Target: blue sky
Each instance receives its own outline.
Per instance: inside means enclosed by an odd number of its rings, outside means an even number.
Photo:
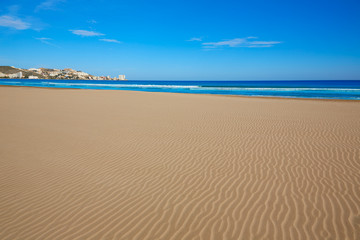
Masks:
[[[126,74],[127,78],[134,80],[279,80],[360,79],[360,2],[355,0],[316,0],[290,1],[280,0],[266,1],[262,0],[250,1],[157,0],[149,1],[142,0],[122,1],[86,0],[1,0],[0,9],[0,65],[8,65],[26,68],[34,67],[65,68],[69,67],[97,75],[111,75]]]

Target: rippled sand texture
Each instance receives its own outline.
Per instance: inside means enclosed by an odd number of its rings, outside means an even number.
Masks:
[[[360,239],[360,102],[268,99],[159,93],[91,90],[59,90],[9,87],[0,87],[0,239],[215,239],[277,239]]]

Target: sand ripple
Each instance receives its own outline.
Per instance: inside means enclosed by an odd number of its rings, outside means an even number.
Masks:
[[[0,88],[0,210],[0,239],[252,239],[360,239],[360,102],[342,101],[288,100],[156,93],[144,93],[113,91],[53,90],[21,88]]]

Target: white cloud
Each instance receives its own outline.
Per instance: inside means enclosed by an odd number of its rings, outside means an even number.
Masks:
[[[240,38],[238,38],[234,39],[225,41],[213,42],[209,42],[203,43],[203,46],[212,48],[211,47],[215,48],[217,47],[224,46],[235,47],[245,43],[247,41],[244,37],[244,39]]]
[[[56,45],[51,42],[49,42],[53,40],[50,38],[42,37],[40,38],[35,38],[35,39],[40,41],[45,44],[55,47],[60,47]]]
[[[98,39],[101,41],[115,43],[122,43],[120,41],[113,39]]]
[[[42,41],[53,40],[51,38],[47,38],[43,37],[41,38],[35,38],[38,40]]]
[[[21,19],[17,17],[6,15],[2,15],[4,16],[0,16],[0,26],[12,28],[14,28],[18,30],[22,30],[29,29],[31,26],[31,24],[27,22],[25,22]]]
[[[44,1],[38,5],[35,9],[35,11],[46,10],[56,10],[56,6],[60,3],[67,1],[65,0],[46,0]]]
[[[273,45],[281,43],[282,42],[276,41],[252,41],[254,42],[250,42],[250,44],[255,45]]]
[[[76,35],[85,36],[101,36],[106,34],[99,33],[94,31],[80,30],[68,30],[70,31],[74,34]]]
[[[257,37],[247,37],[245,38],[237,38],[229,40],[216,42],[210,42],[202,43],[202,44],[204,48],[210,48],[229,47],[245,47],[249,48],[264,47],[271,47],[277,44],[278,44],[282,43],[278,41],[253,41],[249,39],[257,39]]]
[[[202,38],[192,37],[194,38],[192,38],[188,40],[185,41],[202,41]]]

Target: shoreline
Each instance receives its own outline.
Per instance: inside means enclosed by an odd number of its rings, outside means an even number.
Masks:
[[[0,89],[1,87],[28,88],[47,89],[56,90],[67,90],[65,89],[74,90],[80,90],[101,91],[119,91],[134,92],[155,93],[177,94],[183,94],[198,95],[213,96],[243,98],[249,98],[270,99],[278,99],[293,100],[324,101],[328,101],[335,102],[339,101],[344,102],[342,101],[351,102],[360,102],[360,98],[359,100],[349,99],[334,99],[316,98],[312,98],[290,97],[280,97],[268,96],[270,97],[264,96],[258,96],[238,95],[234,95],[216,94],[200,93],[202,94],[194,93],[190,93],[168,92],[162,92],[140,91],[131,90],[111,89],[92,89],[70,88],[58,88],[46,87],[26,86],[22,86],[4,85],[0,85]]]

